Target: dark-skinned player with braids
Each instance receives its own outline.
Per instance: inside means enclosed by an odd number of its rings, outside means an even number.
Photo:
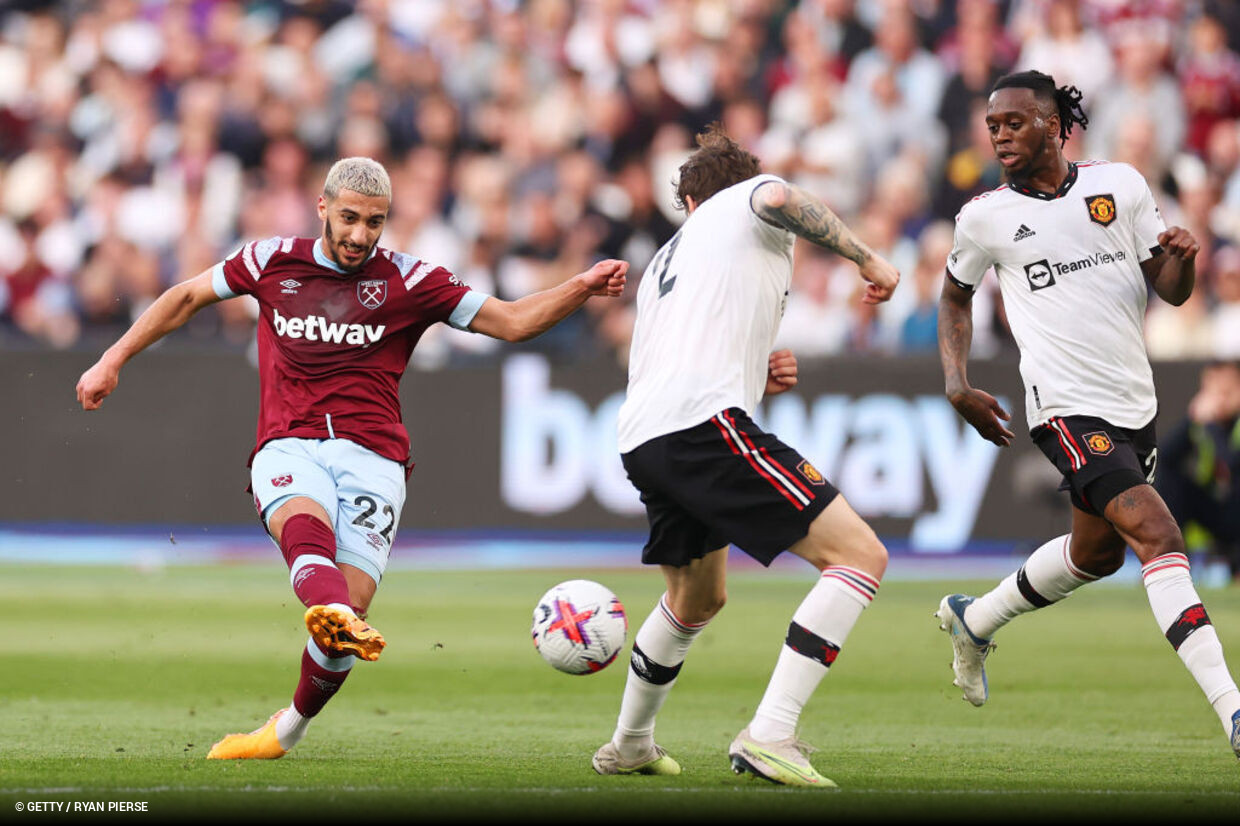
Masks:
[[[1079,91],[1034,70],[1000,77],[987,103],[986,125],[1007,182],[967,203],[960,211],[939,305],[938,332],[947,395],[956,410],[982,437],[1004,448],[1011,443],[1010,415],[993,396],[969,384],[966,370],[972,332],[971,297],[986,272],[994,268],[1020,358],[1027,424],[1032,439],[1061,473],[1072,504],[1071,530],[1044,543],[1017,570],[980,598],[949,593],[935,612],[941,628],[952,636],[955,682],[969,702],[979,707],[989,698],[985,665],[996,631],[1015,617],[1057,603],[1079,587],[1119,571],[1130,547],[1141,564],[1143,581],[1156,624],[1201,688],[1240,758],[1240,693],[1228,669],[1218,637],[1192,581],[1182,533],[1152,484],[1158,459],[1154,426],[1158,403],[1142,333],[1149,292],[1178,307],[1193,291],[1198,243],[1187,229],[1165,226],[1146,181],[1131,165],[1102,161],[1069,162],[1062,149],[1075,125],[1088,126]],[[1082,636],[1097,643],[1098,628]]]

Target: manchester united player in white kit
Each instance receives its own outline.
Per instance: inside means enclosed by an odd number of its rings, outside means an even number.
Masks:
[[[470,290],[448,271],[413,256],[378,247],[392,198],[389,176],[380,164],[365,157],[338,160],[328,173],[317,208],[324,225],[320,238],[275,238],[248,243],[221,264],[167,290],[79,380],[76,395],[85,410],[95,410],[116,387],[123,364],[210,304],[247,293],[259,301],[258,343],[261,396],[255,449],[251,456],[251,484],[259,514],[289,566],[292,588],[306,606],[305,621],[311,636],[301,657],[301,675],[290,705],[252,733],[227,735],[206,756],[215,759],[279,758],[301,740],[310,721],[339,689],[357,658],[376,661],[386,642],[364,619],[386,565],[404,500],[410,445],[401,414],[397,387],[420,335],[437,321],[509,341],[527,340],[547,330],[594,296],[619,296],[625,284],[627,262],[606,259],[556,287],[509,302]]]
[[[996,631],[1017,616],[1058,602],[1081,586],[1118,571],[1130,546],[1142,565],[1143,580],[1155,620],[1216,711],[1233,750],[1240,756],[1240,693],[1226,665],[1219,639],[1193,585],[1180,529],[1152,485],[1158,461],[1154,428],[1157,403],[1142,331],[1149,288],[1172,305],[1182,305],[1194,288],[1197,242],[1187,230],[1165,226],[1144,178],[1129,165],[1099,161],[1069,163],[1061,149],[1074,123],[1087,124],[1076,88],[1057,88],[1051,76],[1029,70],[1000,78],[989,100],[986,121],[997,158],[1005,170],[1008,183],[969,202],[960,212],[939,307],[939,337],[947,394],[957,411],[986,439],[1005,447],[1014,436],[1003,423],[1011,418],[992,396],[969,385],[966,370],[972,327],[970,300],[987,269],[995,270],[1014,337],[1021,352],[1020,369],[1026,392],[1026,417],[1033,440],[1061,472],[1073,506],[1071,533],[1047,541],[995,589],[976,599],[959,594],[944,596],[936,616],[953,643],[955,681],[971,704],[982,706],[989,693],[984,667]]]
[[[892,266],[861,243],[821,201],[774,176],[760,174],[758,160],[713,126],[698,138],[699,149],[681,166],[676,197],[690,217],[647,267],[639,288],[626,400],[619,413],[618,443],[626,470],[646,506],[651,532],[641,560],[661,566],[668,590],[636,634],[619,717],[612,739],[596,752],[592,766],[601,774],[679,774],[680,767],[653,739],[655,717],[678,675],[691,643],[724,604],[727,550],[731,542],[766,566],[785,549],[806,559],[821,572],[817,582],[794,614],[766,692],[750,724],[734,739],[728,752],[734,770],[786,785],[835,787],[813,768],[795,732],[801,710],[831,665],[861,612],[873,599],[886,566],[887,551],[868,526],[811,463],[749,419],[762,396],[782,392],[796,384],[796,360],[789,351],[771,352],[791,280],[793,243],[797,235],[854,261],[867,284],[863,300],[874,304],[890,297],[900,277]]]

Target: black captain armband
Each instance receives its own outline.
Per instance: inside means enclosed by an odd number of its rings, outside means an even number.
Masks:
[[[976,288],[975,286],[962,282],[953,276],[950,271],[946,273],[947,279],[955,286],[967,292],[974,292]]]

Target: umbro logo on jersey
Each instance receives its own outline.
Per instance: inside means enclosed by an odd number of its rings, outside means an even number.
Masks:
[[[301,283],[293,279],[287,279],[279,283],[283,288],[281,292],[285,294],[291,294],[296,295],[298,290],[302,285]]]
[[[1013,241],[1018,242],[1027,238],[1034,236],[1036,233],[1026,225],[1021,224],[1014,236]]]

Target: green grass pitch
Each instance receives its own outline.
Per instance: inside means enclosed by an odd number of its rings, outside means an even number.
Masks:
[[[300,608],[277,566],[243,565],[141,572],[122,568],[0,567],[0,601],[5,619],[0,648],[0,821],[17,823],[51,814],[14,810],[35,801],[147,801],[150,817],[292,819],[346,817],[351,821],[517,820],[843,822],[899,817],[917,822],[966,819],[1216,820],[1240,815],[1240,768],[1198,688],[1156,629],[1140,585],[1097,585],[1005,629],[990,663],[991,702],[976,710],[951,685],[949,644],[930,616],[944,591],[985,589],[985,583],[888,582],[864,615],[803,716],[801,736],[820,748],[814,764],[843,787],[839,793],[781,788],[731,774],[725,750],[760,698],[789,618],[814,578],[777,571],[733,573],[728,606],[697,642],[658,723],[658,739],[685,767],[679,778],[598,777],[589,766],[592,753],[612,732],[626,671],[625,658],[599,674],[576,678],[555,672],[539,659],[527,634],[532,608],[545,589],[561,579],[588,576],[608,584],[626,604],[634,632],[662,591],[657,571],[392,571],[380,591],[371,615],[390,643],[379,664],[361,664],[297,749],[281,761],[206,762],[205,752],[222,734],[254,728],[290,700],[304,634]],[[1236,674],[1240,660],[1240,589],[1202,591]]]

